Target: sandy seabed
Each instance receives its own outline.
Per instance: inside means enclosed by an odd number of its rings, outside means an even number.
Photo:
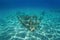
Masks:
[[[29,8],[25,9],[11,9],[13,10],[9,9],[11,10],[6,10],[4,13],[8,14],[6,16],[5,15],[3,19],[0,19],[0,40],[59,40],[60,38],[60,17],[59,12],[56,12],[52,10],[48,10],[47,8],[47,10],[43,9],[34,9]],[[22,26],[22,24],[18,21],[17,16],[18,15],[19,15],[18,11],[19,12],[22,12],[20,14],[27,15],[25,14],[30,15],[36,15],[37,17],[41,16],[41,14],[44,10],[44,14],[46,15],[42,16],[43,18],[41,21],[39,29],[36,30],[32,32],[27,29],[26,27]]]

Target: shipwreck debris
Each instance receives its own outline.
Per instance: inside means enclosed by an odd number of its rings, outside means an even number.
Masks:
[[[39,18],[35,15],[30,16],[32,15],[23,15],[25,16],[21,15],[20,16],[18,15],[17,17],[20,23],[24,26],[31,31],[33,31],[38,28],[38,27],[41,22],[40,18],[43,18],[41,17]],[[44,15],[44,12],[41,13]]]

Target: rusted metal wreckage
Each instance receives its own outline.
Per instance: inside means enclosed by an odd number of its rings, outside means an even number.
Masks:
[[[21,24],[31,31],[34,31],[36,28],[37,30],[37,28],[39,25],[41,21],[41,19],[34,15],[33,16],[25,15],[19,15],[21,16],[17,16],[19,21],[20,21]],[[39,21],[39,19],[40,19],[40,20]]]

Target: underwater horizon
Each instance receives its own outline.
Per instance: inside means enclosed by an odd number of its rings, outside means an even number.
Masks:
[[[0,0],[0,40],[60,40],[60,0]]]

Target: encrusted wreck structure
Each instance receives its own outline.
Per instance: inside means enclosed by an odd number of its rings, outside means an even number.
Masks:
[[[39,19],[36,15],[29,16],[31,15],[21,15],[17,16],[18,19],[21,24],[31,31],[33,31],[38,28],[40,23],[41,23],[41,18],[40,20],[41,16]]]

